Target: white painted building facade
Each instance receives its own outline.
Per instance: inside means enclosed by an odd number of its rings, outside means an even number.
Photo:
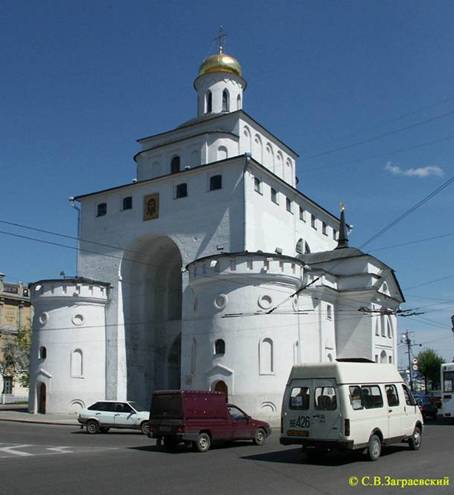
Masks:
[[[375,258],[347,246],[344,223],[296,189],[296,153],[243,111],[245,83],[237,60],[220,52],[204,60],[194,84],[197,94],[198,117],[173,130],[139,140],[141,150],[136,154],[137,180],[132,183],[76,197],[80,205],[80,248],[77,278],[39,281],[31,285],[34,311],[30,406],[31,411],[68,412],[100,399],[131,399],[148,404],[152,390],[167,388],[217,389],[227,391],[230,400],[254,415],[276,422],[279,415],[281,398],[292,364],[330,360],[342,357],[360,357],[394,364],[397,356],[395,311],[404,299],[392,270]],[[291,295],[311,282],[297,297]]]

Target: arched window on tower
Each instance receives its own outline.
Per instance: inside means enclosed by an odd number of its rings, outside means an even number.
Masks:
[[[205,104],[206,113],[211,113],[212,111],[212,95],[211,91],[208,90],[205,98],[206,99]]]
[[[173,157],[171,161],[171,173],[176,173],[180,171],[180,157],[177,155]]]
[[[273,340],[269,338],[264,338],[266,339],[261,340],[259,346],[259,366],[260,374],[273,374],[274,372]]]
[[[77,349],[72,352],[71,359],[71,376],[77,378],[83,377],[83,355],[82,350],[78,349]]]
[[[241,108],[241,97],[239,94],[237,97],[237,110],[240,110]]]
[[[222,111],[225,112],[229,112],[230,110],[230,97],[229,93],[227,89],[225,89],[223,90],[222,99]]]

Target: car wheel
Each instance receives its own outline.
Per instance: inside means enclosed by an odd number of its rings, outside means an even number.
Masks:
[[[140,426],[141,432],[145,435],[147,435],[149,432],[150,434],[150,423],[147,421],[143,421]]]
[[[253,441],[254,444],[260,446],[264,444],[267,438],[265,430],[262,428],[258,428],[255,432],[254,436]]]
[[[206,452],[210,449],[211,445],[211,439],[208,433],[200,433],[197,440],[194,442],[194,446],[197,451],[200,452]]]
[[[378,435],[374,434],[370,437],[368,444],[367,451],[367,455],[370,461],[375,461],[379,458],[381,454],[382,446],[381,440]]]
[[[99,430],[101,433],[108,433],[108,432],[110,428],[108,427],[100,427]]]
[[[87,433],[91,434],[95,434],[99,432],[99,425],[97,421],[93,420],[89,420],[86,425],[86,427]]]
[[[419,450],[421,446],[422,440],[422,436],[420,427],[416,426],[413,433],[408,442],[411,450]]]

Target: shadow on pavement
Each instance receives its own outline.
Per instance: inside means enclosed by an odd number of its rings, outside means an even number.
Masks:
[[[288,449],[240,457],[241,459],[257,461],[280,463],[317,465],[326,466],[340,466],[357,462],[366,461],[367,457],[363,456],[361,450],[350,452],[331,452],[315,456],[310,456],[304,452],[301,448]],[[404,445],[393,446],[385,447],[382,452],[382,456],[385,457],[401,451],[408,450],[408,446]]]

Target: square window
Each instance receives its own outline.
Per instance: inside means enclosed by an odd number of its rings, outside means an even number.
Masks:
[[[106,215],[107,211],[107,203],[99,203],[97,206],[97,217],[104,216]]]
[[[315,215],[312,214],[311,217],[311,227],[315,229],[316,229],[316,219]]]
[[[132,197],[131,196],[123,198],[123,210],[127,210],[132,209],[132,203],[133,205]]]
[[[210,178],[210,191],[222,189],[222,175],[216,175],[211,177]]]
[[[278,195],[277,191],[273,188],[271,188],[271,199],[275,204],[279,204],[278,201]]]
[[[288,212],[292,213],[292,201],[288,198],[286,198],[286,208]]]
[[[322,222],[322,233],[325,235],[327,235],[327,226],[326,222]]]
[[[262,182],[259,178],[255,177],[254,178],[254,190],[259,193],[262,194]]]
[[[176,196],[175,194],[176,199],[180,198],[187,197],[187,184],[185,183],[181,183],[183,184],[178,184],[176,187]]]
[[[305,210],[300,205],[299,210],[299,216],[300,220],[305,221]]]

